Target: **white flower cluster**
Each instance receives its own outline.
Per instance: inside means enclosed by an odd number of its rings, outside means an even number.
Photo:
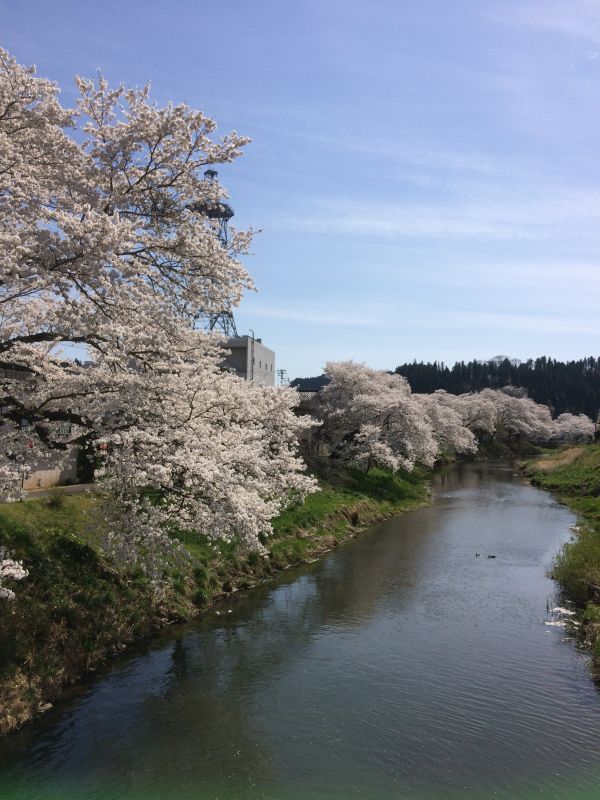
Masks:
[[[0,547],[0,599],[11,600],[15,598],[15,592],[3,585],[6,580],[19,581],[26,577],[29,573],[23,566],[22,562],[16,561],[10,558],[5,548]]]

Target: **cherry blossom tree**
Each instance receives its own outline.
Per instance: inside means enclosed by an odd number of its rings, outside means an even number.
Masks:
[[[321,393],[317,415],[323,422],[321,435],[327,437],[338,454],[354,463],[368,469],[376,464],[396,471],[401,468],[411,470],[417,462],[430,466],[434,463],[438,448],[431,425],[422,404],[413,397],[408,382],[401,376],[371,369],[363,364],[348,361],[327,363],[325,371],[330,380]]]
[[[451,454],[474,453],[477,449],[477,440],[474,434],[466,424],[463,418],[461,402],[441,389],[430,394],[414,394],[413,399],[420,404],[431,426],[434,438],[440,451]]]
[[[552,436],[552,440],[559,442],[573,442],[577,443],[590,441],[594,435],[595,431],[595,426],[591,419],[584,414],[575,415],[570,413],[563,413],[557,417],[554,421]]]
[[[226,244],[219,238],[217,223],[208,212],[224,195],[223,187],[203,175],[205,166],[233,161],[249,140],[234,132],[216,140],[214,120],[184,104],[158,107],[151,102],[148,87],[133,90],[78,78],[79,99],[75,110],[61,107],[57,87],[0,50],[0,400],[2,435],[0,442],[0,487],[3,492],[15,491],[23,470],[44,459],[58,466],[75,445],[92,448],[103,461],[98,474],[110,499],[112,535],[125,531],[128,538],[161,537],[171,525],[226,539],[237,537],[253,548],[270,530],[269,520],[291,499],[313,489],[297,453],[297,433],[309,423],[295,418],[291,390],[256,388],[222,369],[223,343],[196,328],[200,317],[234,307],[253,282],[240,261],[251,240],[251,232],[233,231]],[[84,366],[70,357],[73,347],[83,348]]]
[[[553,423],[548,407],[537,403],[518,392],[499,390],[485,389],[480,392],[452,395],[442,390],[434,393],[438,398],[438,402],[459,414],[463,425],[471,431],[479,441],[486,438],[496,438],[501,439],[519,437],[534,442],[547,441],[552,437]]]
[[[494,408],[494,436],[499,439],[506,438],[519,437],[531,442],[540,442],[547,441],[552,437],[553,423],[549,408],[526,397],[522,397],[500,390],[484,389],[479,394],[481,399],[490,402]]]
[[[479,441],[483,438],[490,437],[495,433],[495,406],[489,397],[484,396],[480,393],[467,393],[459,395],[453,395],[442,390],[435,392],[439,403],[445,407],[455,411],[460,417],[462,423]]]

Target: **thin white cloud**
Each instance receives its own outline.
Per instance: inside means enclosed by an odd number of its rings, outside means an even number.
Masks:
[[[383,203],[379,200],[366,203],[341,198],[323,201],[317,214],[300,214],[281,219],[279,224],[294,230],[387,238],[413,237],[435,239],[470,238],[489,240],[569,241],[573,239],[600,242],[600,192],[554,188],[540,186],[529,196],[521,190],[505,197],[489,197],[482,188],[473,198],[449,198],[438,204],[425,204],[417,202]]]
[[[516,4],[504,4],[501,11],[495,11],[486,15],[494,20],[515,26],[526,26],[547,32],[565,36],[596,44],[600,43],[600,6],[596,0],[536,0],[536,2],[520,2]]]
[[[444,209],[406,205],[378,213],[373,211],[373,207],[360,210],[350,210],[342,215],[323,217],[307,217],[292,221],[292,227],[297,230],[377,238],[394,238],[409,237],[434,239],[453,238],[472,238],[502,240],[532,238],[532,234],[526,231],[523,226],[516,227],[499,219],[494,220],[482,218],[468,213],[455,214]]]
[[[405,166],[436,171],[471,173],[487,176],[506,174],[508,170],[516,172],[517,165],[501,164],[497,158],[485,153],[468,150],[464,151],[448,149],[444,150],[433,147],[415,147],[400,140],[392,140],[376,136],[354,136],[329,134],[299,127],[299,123],[305,123],[312,109],[291,107],[277,108],[273,109],[263,108],[263,117],[273,115],[274,124],[262,122],[254,124],[254,129],[267,131],[271,134],[276,134],[279,138],[292,137],[320,148],[324,146],[337,152],[344,151],[355,156],[368,156]],[[289,124],[282,125],[281,120],[289,117]],[[260,147],[260,141],[254,145]]]

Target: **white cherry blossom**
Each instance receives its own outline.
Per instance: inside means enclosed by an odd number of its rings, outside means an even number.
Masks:
[[[11,558],[4,547],[0,547],[0,599],[12,600],[16,597],[14,591],[8,587],[4,585],[6,580],[15,581],[20,581],[29,575],[28,571],[24,568],[22,563]]]
[[[568,442],[583,443],[591,441],[595,431],[595,426],[591,419],[584,414],[575,415],[570,413],[563,413],[557,417],[554,423],[552,435],[552,439],[559,442]]]
[[[411,470],[417,462],[431,467],[439,450],[431,425],[420,402],[412,396],[409,384],[402,376],[372,369],[363,364],[348,361],[327,363],[325,371],[331,381],[321,393],[317,416],[323,420],[321,435],[329,438],[335,450],[345,458],[368,468],[373,465],[384,466],[395,471],[401,468]]]

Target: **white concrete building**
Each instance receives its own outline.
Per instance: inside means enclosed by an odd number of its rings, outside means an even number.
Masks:
[[[237,375],[248,381],[252,381],[257,385],[274,386],[276,373],[275,360],[275,352],[263,344],[261,338],[255,339],[249,335],[229,338],[226,345],[230,353],[225,359],[226,363],[235,371]]]

